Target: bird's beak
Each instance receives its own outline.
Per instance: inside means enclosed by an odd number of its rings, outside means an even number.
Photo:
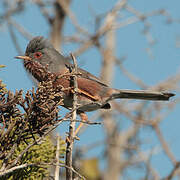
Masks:
[[[14,58],[19,59],[30,61],[32,60],[32,58],[28,56],[17,56]]]

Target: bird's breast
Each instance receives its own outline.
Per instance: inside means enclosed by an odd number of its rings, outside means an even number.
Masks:
[[[39,82],[46,81],[48,77],[49,75],[50,77],[50,73],[52,76],[52,73],[48,72],[48,70],[43,66],[39,63],[34,61],[30,61],[26,62],[25,60],[24,65],[24,66],[29,73]]]

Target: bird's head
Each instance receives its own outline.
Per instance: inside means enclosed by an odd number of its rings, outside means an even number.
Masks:
[[[53,58],[50,56],[53,56],[52,50],[53,51],[55,50],[51,44],[46,38],[45,40],[42,36],[38,36],[34,38],[28,43],[25,53],[25,55],[21,56],[16,56],[15,58],[19,59],[23,59],[24,61],[24,65],[25,65],[30,62],[32,63],[35,62],[40,64],[38,65],[46,66],[46,64],[50,64]]]
[[[27,70],[33,74],[33,71],[37,70],[38,66],[40,68],[46,68],[48,71],[53,72],[58,72],[60,67],[61,66],[66,63],[68,63],[66,59],[57,51],[55,49],[49,41],[49,40],[44,38],[41,36],[36,36],[38,37],[34,37],[28,44],[25,53],[25,55],[20,56],[16,56],[15,58],[24,60],[24,65]]]
[[[49,41],[41,36],[36,36],[38,37],[34,37],[28,44],[26,48],[25,55],[17,56],[14,58],[24,60],[24,67],[39,81],[43,81],[42,76],[45,77],[44,74],[58,72],[58,70],[61,64],[64,60],[65,59],[62,55],[58,53]]]

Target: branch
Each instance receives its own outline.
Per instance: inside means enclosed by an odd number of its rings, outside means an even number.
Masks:
[[[54,47],[58,50],[61,45],[62,41],[62,32],[63,28],[66,15],[66,14],[61,4],[61,2],[64,2],[68,8],[70,6],[71,0],[68,0],[64,1],[66,0],[60,1],[61,0],[56,0],[54,3],[54,8],[55,16],[52,20],[52,23],[50,27],[51,27],[51,32],[50,37],[51,35],[51,41]]]
[[[29,164],[25,163],[27,164],[21,164],[23,165],[16,166],[10,169],[6,170],[2,172],[0,172],[0,177],[3,176],[7,175],[7,174],[11,173],[16,170],[24,168],[31,166],[36,166],[44,168],[42,167],[46,165],[51,165],[55,166],[64,167],[71,170],[73,172],[78,175],[81,179],[85,180],[85,177],[84,177],[80,174],[73,168],[72,167],[68,167],[67,165],[60,163],[56,164],[52,163],[38,163],[40,164],[33,163]]]
[[[170,180],[175,176],[176,172],[179,168],[180,166],[180,162],[177,162],[176,164],[169,175],[165,178],[163,179],[166,180]]]
[[[174,165],[178,164],[177,163],[177,162],[174,156],[169,147],[162,134],[158,125],[156,124],[153,126],[157,135],[157,137],[158,137],[160,142],[162,146],[164,151],[169,158],[173,164]]]
[[[59,161],[59,157],[60,151],[59,153],[60,149],[60,137],[58,133],[57,134],[57,142],[56,155],[56,163],[55,176],[55,180],[59,180],[59,165],[58,167]]]
[[[16,22],[13,18],[8,18],[8,24],[12,25],[22,36],[29,40],[31,40],[34,36],[29,32],[24,28],[26,27],[24,27],[20,24]]]
[[[25,163],[27,164],[21,164],[23,165],[16,166],[10,169],[6,170],[5,170],[2,172],[0,172],[0,177],[3,176],[7,175],[7,174],[11,173],[16,170],[24,168],[31,166],[36,166],[36,164],[34,163],[29,164]]]
[[[74,137],[75,125],[76,121],[75,123],[77,112],[77,94],[75,94],[79,91],[78,90],[77,78],[75,74],[73,77],[72,75],[73,87],[74,85],[73,102],[73,111],[71,121],[69,127],[69,134],[67,138],[67,142],[66,155],[66,166],[70,167],[71,168],[72,168],[72,155],[73,147]],[[72,180],[72,176],[73,176],[72,170],[67,168],[66,169],[66,179],[68,180]],[[76,74],[77,72],[77,65],[75,57],[74,57],[72,53],[71,55],[74,65],[74,70]]]

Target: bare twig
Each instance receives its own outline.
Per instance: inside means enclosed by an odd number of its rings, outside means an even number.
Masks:
[[[78,31],[85,35],[85,36],[89,36],[89,33],[86,29],[79,25],[79,24],[75,16],[71,10],[70,9],[67,2],[65,1],[59,1],[60,4],[62,8],[66,14],[70,19],[72,23],[77,30]]]
[[[12,27],[12,26],[9,20],[8,21],[8,27],[12,41],[18,53],[18,54],[22,54],[22,51],[17,41],[17,39]]]
[[[28,163],[24,164],[10,168],[10,169],[2,171],[1,173],[0,171],[0,177],[1,177],[13,172],[13,171],[24,168],[31,166],[36,166],[36,164],[35,163],[27,164]]]
[[[33,38],[33,35],[26,30],[25,27],[24,27],[20,24],[17,23],[13,18],[9,18],[8,21],[9,24],[13,26],[13,27],[17,29],[18,32],[19,30],[19,33],[27,39],[30,40]]]
[[[59,171],[60,173],[59,165],[59,161],[60,147],[60,137],[58,133],[57,134],[57,139],[56,152],[56,162],[55,175],[55,180],[59,180]]]
[[[46,5],[44,1],[42,0],[33,0],[36,2],[34,2],[39,8],[41,13],[44,17],[50,24],[51,21],[51,17],[46,7]]]
[[[178,164],[177,163],[177,162],[172,152],[171,152],[169,147],[162,134],[158,125],[156,124],[153,126],[157,135],[157,137],[158,137],[160,142],[162,146],[164,151],[167,155],[173,164],[174,165]]]
[[[124,67],[121,61],[117,59],[116,60],[116,64],[120,66],[119,67],[123,74],[127,77],[133,82],[140,86],[141,88],[146,89],[149,87],[143,82],[144,81],[138,78],[138,77],[131,73],[125,68]]]
[[[31,164],[25,163],[27,164],[21,164],[23,165],[16,166],[10,169],[6,170],[2,172],[0,172],[0,177],[4,176],[10,173],[11,173],[16,170],[25,168],[31,166],[35,166],[42,167],[47,165],[56,166],[63,167],[72,171],[73,172],[82,179],[85,180],[86,178],[77,172],[74,168],[70,167],[67,166],[67,165],[60,163],[58,163],[58,165],[55,163],[29,163]]]
[[[162,179],[165,180],[171,180],[175,175],[177,171],[180,167],[180,162],[177,162],[169,175],[165,178]]]
[[[108,84],[108,85],[111,84],[114,76],[114,72],[115,58],[114,60],[115,46],[116,40],[115,36],[115,32],[116,31],[111,28],[116,21],[117,15],[119,10],[123,7],[125,2],[127,1],[118,1],[118,2],[109,13],[108,12],[103,28],[99,29],[99,33],[104,33],[106,30],[105,43],[105,48],[100,47],[103,59],[103,64],[102,69],[101,76],[104,82]],[[119,164],[121,153],[119,148],[117,144],[118,142],[118,135],[116,122],[114,120],[112,115],[112,111],[108,111],[103,114],[103,118],[104,126],[106,133],[106,142],[108,147],[107,150],[107,159],[108,165],[105,173],[104,174],[104,178],[105,180],[114,179],[118,179],[119,169]]]
[[[71,0],[67,0],[59,1],[61,0],[56,0],[54,3],[54,9],[55,15],[53,19],[51,20],[52,22],[50,28],[51,26],[51,41],[56,50],[60,49],[61,44],[62,40],[62,32],[65,19],[66,15],[66,14],[62,6],[61,7],[61,2],[64,2],[68,8],[70,6]]]
[[[73,82],[74,91],[73,96],[73,106],[72,121],[70,122],[69,129],[69,134],[67,138],[67,142],[66,155],[66,165],[71,168],[72,168],[72,155],[73,147],[74,137],[75,125],[76,115],[77,111],[76,113],[77,103],[77,94],[75,94],[79,91],[78,90],[77,78],[75,74],[72,78]],[[72,180],[72,178],[73,174],[71,169],[67,169],[66,167],[66,179],[68,180]],[[77,63],[75,58],[72,53],[71,55],[74,65],[74,70],[76,74],[77,72]]]

